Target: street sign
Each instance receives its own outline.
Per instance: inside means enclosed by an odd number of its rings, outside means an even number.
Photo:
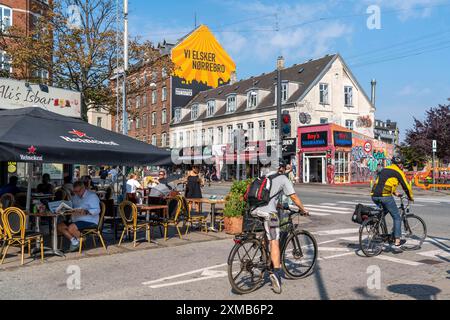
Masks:
[[[282,155],[285,156],[291,155],[296,153],[296,138],[287,138],[282,140]]]
[[[432,148],[433,148],[432,152],[437,152],[437,142],[438,141],[434,140],[432,142]]]

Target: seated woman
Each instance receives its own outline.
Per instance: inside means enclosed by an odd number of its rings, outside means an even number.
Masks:
[[[44,173],[42,177],[42,183],[37,186],[37,191],[38,193],[49,194],[53,194],[54,188],[54,187],[50,182],[50,176],[48,173]]]

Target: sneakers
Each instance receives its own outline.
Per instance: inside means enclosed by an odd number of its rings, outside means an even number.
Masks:
[[[399,247],[406,243],[406,240],[405,239],[401,239],[399,245],[396,245],[394,240],[393,246],[394,245],[395,247]]]
[[[281,294],[282,290],[281,285],[281,280],[280,273],[278,272],[272,272],[274,273],[270,273],[269,277],[272,285],[272,289],[275,293],[280,294]]]
[[[68,251],[71,252],[75,252],[79,250],[79,243],[75,245],[71,243]]]

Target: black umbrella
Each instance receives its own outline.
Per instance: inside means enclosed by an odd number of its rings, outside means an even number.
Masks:
[[[0,161],[35,162],[102,165],[101,164],[134,166],[135,165],[168,165],[172,163],[170,152],[131,138],[87,123],[81,120],[64,116],[36,107],[0,111]]]

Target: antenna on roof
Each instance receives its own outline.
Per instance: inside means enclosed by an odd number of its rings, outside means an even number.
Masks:
[[[197,15],[195,11],[194,13],[194,29],[198,28],[197,27]]]

